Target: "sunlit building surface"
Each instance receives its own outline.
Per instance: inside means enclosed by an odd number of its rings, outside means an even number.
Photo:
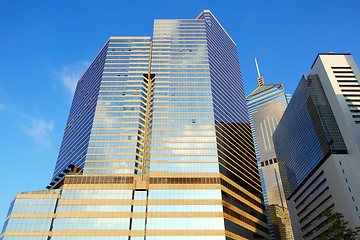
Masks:
[[[295,239],[318,239],[327,228],[327,219],[322,215],[324,211],[329,210],[342,213],[352,228],[360,225],[360,192],[359,188],[360,180],[360,154],[359,150],[360,142],[360,114],[360,101],[359,70],[350,54],[319,54],[314,63],[309,75],[304,75],[296,89],[288,106],[273,136],[274,143],[283,182],[294,233]]]
[[[205,10],[194,20],[155,20],[153,37],[111,37],[80,79],[78,83],[52,181],[47,190],[23,193],[16,196],[12,203],[1,234],[0,240],[86,240],[220,240],[243,239],[268,239],[269,235],[264,204],[249,122],[237,53],[236,45],[209,10]]]
[[[270,234],[272,239],[293,239],[293,234],[282,183],[279,171],[278,163],[273,145],[272,136],[288,104],[288,97],[285,93],[282,84],[264,84],[262,77],[258,78],[259,87],[256,89],[246,98],[249,111],[249,115],[257,160],[264,197],[265,206],[267,211]]]

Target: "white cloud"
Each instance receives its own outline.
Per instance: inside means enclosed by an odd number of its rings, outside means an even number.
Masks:
[[[5,109],[5,104],[1,103],[0,104],[0,109]]]
[[[60,72],[57,73],[57,76],[60,80],[63,86],[68,90],[71,95],[74,93],[77,82],[89,65],[90,63],[86,61],[78,61],[70,65],[66,65],[61,68]]]
[[[48,147],[51,143],[51,140],[49,134],[49,132],[53,131],[54,125],[53,121],[48,122],[42,119],[36,119],[32,117],[28,116],[24,116],[27,122],[21,124],[22,128],[23,128],[26,135],[30,136],[34,141],[43,145],[47,145]]]

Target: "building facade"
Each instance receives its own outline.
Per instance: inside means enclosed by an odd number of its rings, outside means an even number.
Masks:
[[[358,186],[360,182],[359,175],[360,165],[358,161],[359,157],[359,137],[360,131],[357,119],[359,109],[360,89],[358,80],[359,70],[350,54],[319,54],[314,63],[310,75],[304,75],[296,89],[288,106],[273,136],[278,162],[290,213],[295,239],[316,239],[326,230],[327,222],[322,213],[327,210],[342,213],[351,227],[360,226],[359,206],[360,202],[360,194]]]
[[[20,239],[25,240],[49,239],[54,240],[111,240],[115,239],[138,240],[184,240],[267,239],[269,235],[261,187],[247,112],[236,45],[209,10],[204,10],[196,19],[182,20],[155,20],[153,37],[111,37],[80,79],[76,89],[59,155],[52,180],[46,190],[21,193],[13,200],[1,234],[0,240]]]
[[[293,239],[292,229],[283,188],[282,180],[280,176],[278,163],[273,144],[272,136],[288,104],[288,97],[285,93],[282,84],[264,84],[262,77],[258,78],[259,87],[252,92],[247,98],[247,103],[249,114],[256,155],[264,198],[265,205],[267,210],[269,230],[272,239]]]

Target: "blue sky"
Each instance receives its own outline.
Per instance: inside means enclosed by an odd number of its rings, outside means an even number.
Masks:
[[[245,1],[241,0],[227,1],[197,0],[169,1],[92,1],[64,1],[3,1],[0,8],[0,45],[2,46],[0,54],[0,122],[1,136],[0,141],[2,173],[0,175],[0,223],[5,217],[11,200],[18,192],[43,189],[50,181],[57,156],[70,107],[74,87],[77,79],[96,55],[109,36],[152,36],[153,19],[159,18],[184,19],[193,19],[204,9],[210,9],[237,44],[246,95],[255,89],[257,76],[254,60],[257,57],[265,83],[283,83],[286,92],[292,94],[303,73],[308,73],[317,53],[322,52],[352,53],[356,62],[360,64],[359,0],[281,1]]]

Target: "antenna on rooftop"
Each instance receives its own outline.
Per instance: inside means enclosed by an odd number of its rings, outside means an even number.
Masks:
[[[261,77],[257,61],[256,57],[255,60],[255,62],[258,74],[258,79],[257,77],[259,87],[265,84],[264,83],[263,77]]]
[[[258,74],[259,79],[260,77],[260,73],[257,61],[257,60],[255,57],[255,62]]]

